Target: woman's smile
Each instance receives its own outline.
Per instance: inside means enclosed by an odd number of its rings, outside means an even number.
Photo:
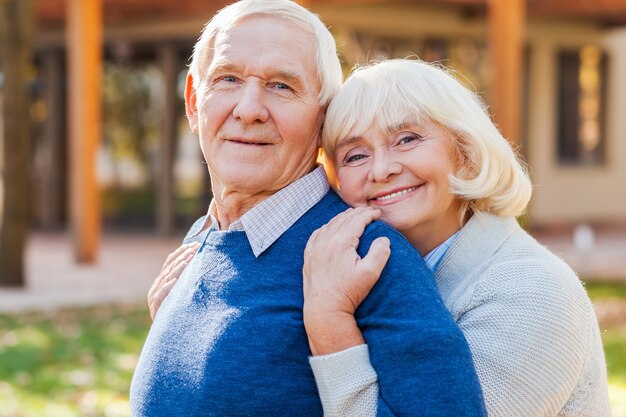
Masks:
[[[369,201],[370,205],[377,206],[381,206],[393,204],[407,199],[413,197],[420,189],[421,185],[419,186],[413,186],[404,188],[396,189],[390,191],[380,192],[374,195]]]

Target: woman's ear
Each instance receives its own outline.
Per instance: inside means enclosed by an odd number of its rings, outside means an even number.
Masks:
[[[336,168],[334,163],[324,151],[324,150],[320,148],[318,156],[317,162],[323,166],[327,176],[330,185],[335,191],[339,192],[339,184],[338,182]]]
[[[321,119],[319,125],[319,130],[318,134],[317,143],[318,148],[322,148],[322,137],[324,125],[325,118],[326,116],[326,112],[327,108],[325,107],[320,113],[320,117]]]
[[[186,114],[189,124],[190,128],[193,133],[198,133],[198,117],[197,100],[197,96],[196,91],[193,85],[193,76],[189,73],[186,78],[185,93],[184,95],[185,99],[185,106]]]

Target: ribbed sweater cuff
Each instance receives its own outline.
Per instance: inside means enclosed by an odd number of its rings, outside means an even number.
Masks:
[[[327,407],[343,403],[356,395],[363,395],[362,391],[368,389],[376,389],[375,399],[377,395],[377,386],[371,387],[377,380],[377,374],[370,362],[368,345],[363,344],[345,350],[327,355],[310,357],[309,361],[315,377],[321,401],[326,415],[334,415]]]

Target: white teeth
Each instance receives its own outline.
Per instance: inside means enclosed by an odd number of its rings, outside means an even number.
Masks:
[[[375,199],[381,201],[382,201],[390,199],[404,195],[417,189],[417,187],[413,187],[397,192],[384,196]]]

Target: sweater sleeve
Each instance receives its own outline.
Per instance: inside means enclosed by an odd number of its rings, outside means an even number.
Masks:
[[[311,357],[309,359],[316,381],[325,417],[376,416],[378,392],[377,375],[370,362],[368,347],[364,344],[331,354]]]
[[[375,237],[388,236],[391,242],[391,256],[379,280],[356,313],[357,322],[369,347],[371,365],[378,376],[378,390],[370,372],[357,372],[357,380],[343,381],[342,374],[347,372],[345,364],[325,364],[323,372],[315,372],[323,402],[325,396],[322,386],[330,380],[344,394],[328,396],[323,409],[343,410],[334,415],[352,415],[344,410],[356,410],[367,411],[360,415],[429,416],[486,416],[481,391],[466,341],[442,303],[431,272],[413,247],[397,233],[378,221],[368,228],[361,239],[359,254],[364,256]],[[366,356],[359,357],[348,350],[338,353],[339,359],[359,365],[350,368],[350,372],[368,367]],[[374,395],[377,407],[372,407]]]
[[[464,313],[457,321],[463,330],[471,347],[490,417],[502,417],[559,415],[580,380],[584,365],[590,355],[602,355],[601,343],[594,330],[597,326],[590,303],[580,283],[572,271],[562,263],[539,259],[532,261],[520,259],[492,264],[483,275],[470,303]],[[602,383],[603,377],[590,378],[588,385]],[[596,407],[597,416],[607,416]]]

